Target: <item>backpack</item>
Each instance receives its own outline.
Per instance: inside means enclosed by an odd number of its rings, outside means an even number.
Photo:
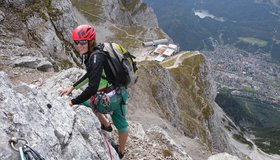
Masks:
[[[115,43],[102,43],[104,44],[100,44],[100,48],[104,51],[104,53],[106,56],[110,67],[113,74],[114,80],[109,81],[116,86],[121,87],[130,87],[137,82],[138,77],[136,73],[137,73],[138,68],[136,62],[132,59],[136,58],[120,45]]]

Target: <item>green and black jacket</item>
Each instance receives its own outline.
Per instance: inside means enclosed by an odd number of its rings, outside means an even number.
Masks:
[[[107,80],[109,80],[113,78],[113,77],[109,75],[113,75],[108,63],[107,58],[98,47],[95,47],[93,51],[94,52],[89,53],[85,61],[86,71],[87,71],[85,75],[73,85],[75,89],[77,89],[88,82],[88,86],[87,87],[80,95],[75,98],[71,100],[73,105],[75,104],[79,104],[87,100],[92,96],[96,94],[98,90],[105,88],[110,86],[110,85]],[[105,80],[104,76],[105,77],[107,78]]]

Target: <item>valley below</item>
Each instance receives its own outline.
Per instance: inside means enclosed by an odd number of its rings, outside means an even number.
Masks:
[[[278,64],[272,63],[271,59],[265,54],[256,55],[228,46],[216,46],[214,51],[205,51],[203,52],[207,57],[211,65],[213,71],[213,75],[219,92],[215,100],[218,104],[231,118],[234,122],[242,128],[244,132],[251,135],[251,138],[256,144],[260,148],[264,151],[271,154],[280,154],[279,147],[280,149],[280,143],[279,139],[280,127],[279,123],[280,119],[279,115],[280,109],[280,78],[279,74],[280,68]]]

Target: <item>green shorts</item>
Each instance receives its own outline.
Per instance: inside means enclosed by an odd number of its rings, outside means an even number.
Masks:
[[[111,97],[110,98],[110,105],[106,106],[104,106],[101,104],[100,104],[95,107],[98,112],[103,113],[106,111],[112,111],[112,113],[111,115],[113,123],[120,133],[122,133],[128,131],[128,123],[126,119],[126,105],[125,105],[128,98],[128,92],[125,90],[127,89],[121,89],[121,94],[115,94]],[[90,103],[90,99],[86,101],[81,104],[84,105],[87,107],[93,108],[92,107]],[[123,103],[121,106],[122,98],[123,99]]]

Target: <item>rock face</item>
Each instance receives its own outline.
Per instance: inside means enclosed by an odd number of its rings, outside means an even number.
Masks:
[[[20,84],[17,86],[12,86],[9,82],[5,73],[1,71],[0,76],[1,89],[0,94],[1,118],[1,138],[3,139],[1,142],[1,151],[0,155],[1,159],[18,159],[19,155],[8,146],[8,142],[11,137],[23,138],[27,140],[31,146],[41,154],[44,158],[49,159],[110,159],[107,147],[100,129],[100,125],[97,119],[90,110],[83,107],[76,108],[74,109],[67,106],[62,98],[57,98],[57,88],[61,84],[56,82],[68,81],[69,72],[65,72],[49,80],[58,80],[53,83],[48,83],[49,81],[40,88],[34,85]],[[113,159],[118,159],[117,153],[113,152]],[[72,73],[79,75],[79,70],[75,69]],[[74,78],[74,76],[70,76],[69,79]],[[111,146],[110,150],[114,150]]]
[[[158,25],[157,18],[153,11],[151,7],[147,6],[142,0],[126,0],[114,1],[114,2],[106,0],[106,1],[102,2],[105,8],[103,10],[103,14],[105,15],[106,19],[109,19],[115,23],[118,24],[127,26],[128,25],[132,25],[147,26],[153,28],[158,28]]]
[[[208,160],[241,160],[237,157],[233,156],[226,153],[221,153],[214,155],[208,158]]]
[[[169,136],[165,130],[158,126],[155,126],[150,128],[146,130],[143,129],[142,124],[135,122],[130,122],[130,134],[129,139],[127,144],[129,149],[127,150],[125,158],[128,159],[165,159],[188,160],[192,160],[192,159],[180,145],[174,142],[172,138]]]
[[[0,34],[1,38],[0,43],[1,49],[0,51],[1,65],[12,66],[15,64],[9,63],[15,59],[21,59],[22,56],[31,56],[38,59],[45,57],[44,68],[51,68],[57,70],[61,68],[75,65],[71,57],[72,53],[71,38],[71,32],[73,27],[77,25],[76,17],[74,17],[71,2],[67,0],[59,1],[41,1],[36,2],[25,0],[19,1],[2,1],[0,7]],[[24,67],[37,68],[33,65],[28,65]],[[45,65],[50,63],[53,65]],[[30,63],[27,60],[26,63]]]
[[[3,19],[4,21],[5,15],[1,10],[0,13],[0,23]]]
[[[16,58],[11,60],[13,60],[13,63],[14,67],[22,67],[33,68],[37,69],[41,71],[48,71],[48,69],[53,68],[52,62],[51,64],[46,58],[39,58],[27,56],[23,56],[25,57],[14,57]]]

